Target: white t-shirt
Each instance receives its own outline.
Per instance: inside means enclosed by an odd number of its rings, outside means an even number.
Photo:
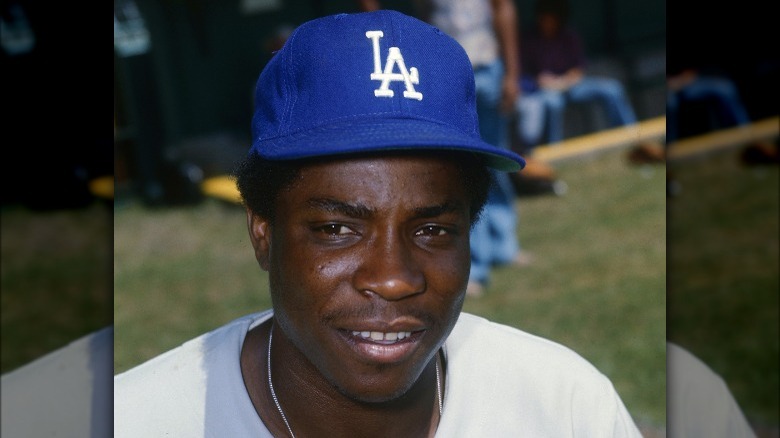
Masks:
[[[444,348],[447,361],[444,409],[436,437],[556,437],[642,437],[610,381],[585,359],[566,347],[508,326],[495,323],[469,313],[462,313]],[[115,377],[114,410],[114,431],[116,437],[271,437],[256,413],[243,383],[240,366],[240,352],[247,331],[271,317],[271,310],[246,316],[188,342]]]
[[[465,50],[473,66],[490,65],[499,59],[499,45],[493,23],[493,12],[489,0],[427,0],[431,5],[430,23],[443,32],[454,38]]]
[[[667,342],[667,368],[668,430],[669,436],[679,438],[755,438],[755,434],[722,377],[714,372],[711,368],[687,350],[671,342]]]
[[[83,336],[66,345],[3,375],[0,384],[2,395],[0,403],[1,413],[0,434],[3,438],[26,437],[107,437],[112,434],[111,409],[113,366],[113,326],[108,326]]]

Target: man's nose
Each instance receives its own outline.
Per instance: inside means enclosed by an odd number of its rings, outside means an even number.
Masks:
[[[388,233],[367,244],[365,256],[361,262],[354,276],[354,287],[362,293],[370,292],[390,301],[398,300],[424,292],[426,286],[425,277],[421,268],[414,260],[412,244],[396,233]]]

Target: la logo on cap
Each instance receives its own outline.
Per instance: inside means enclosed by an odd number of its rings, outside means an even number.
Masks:
[[[419,76],[418,71],[414,66],[407,70],[402,54],[398,47],[390,47],[388,53],[383,71],[381,67],[379,40],[384,36],[383,31],[379,30],[366,32],[366,37],[372,40],[374,67],[374,71],[370,76],[371,80],[381,81],[380,87],[374,91],[375,97],[394,97],[394,92],[389,87],[391,81],[403,81],[406,88],[402,95],[406,98],[418,100],[422,100],[423,95],[415,90],[414,84],[419,84]],[[401,73],[392,73],[396,65]]]

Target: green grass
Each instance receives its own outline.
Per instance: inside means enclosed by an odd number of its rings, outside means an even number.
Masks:
[[[91,332],[110,325],[112,321],[111,256],[112,221],[110,207],[98,202],[81,209],[46,211],[33,211],[20,206],[5,206],[2,211],[2,252],[0,259],[2,271],[1,289],[2,328],[0,335],[2,350],[2,373],[8,372],[65,345]]]
[[[778,277],[780,262],[778,247],[780,179],[777,165],[761,166],[747,166],[740,164],[737,148],[697,160],[670,164],[670,171],[681,184],[681,194],[668,202],[669,225],[668,328],[670,339],[688,349],[724,378],[749,420],[755,423],[778,424],[778,359],[779,355],[778,316],[780,283]]]
[[[198,207],[155,210],[150,211],[136,205],[117,209],[115,220],[114,276],[115,372],[124,370],[243,314],[270,307],[266,273],[260,269],[255,260],[246,230],[245,215],[239,207],[208,200]]]
[[[521,245],[536,255],[534,265],[521,269],[497,268],[485,297],[466,301],[465,310],[550,338],[578,351],[611,378],[627,406],[639,423],[664,426],[665,422],[665,178],[664,167],[640,168],[626,164],[622,152],[557,165],[559,175],[570,185],[566,197],[545,196],[517,199],[521,223],[518,229]],[[150,210],[131,202],[117,205],[115,220],[115,372],[122,371],[243,314],[270,306],[266,274],[257,267],[247,235],[244,213],[239,207],[209,200],[198,207]]]

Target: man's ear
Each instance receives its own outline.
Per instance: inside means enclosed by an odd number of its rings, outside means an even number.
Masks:
[[[269,220],[260,216],[248,208],[246,209],[247,217],[247,225],[250,238],[255,254],[257,260],[260,266],[263,270],[268,271],[271,245],[271,237],[270,235],[271,229]]]

